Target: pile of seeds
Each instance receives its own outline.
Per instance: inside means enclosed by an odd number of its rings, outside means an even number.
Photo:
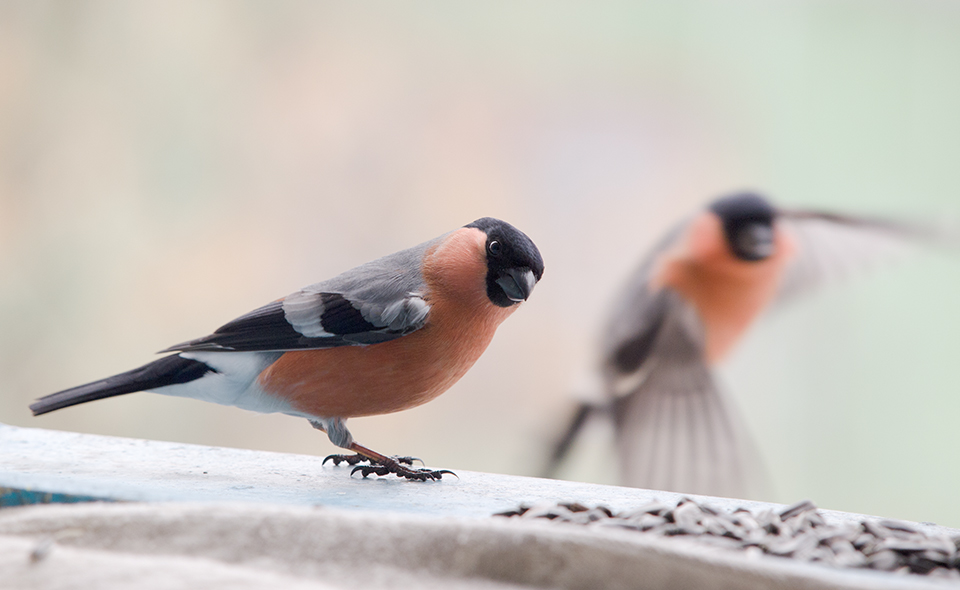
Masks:
[[[960,580],[960,538],[927,534],[908,523],[889,520],[865,520],[858,523],[828,524],[811,501],[801,501],[780,511],[768,510],[755,514],[744,508],[728,513],[684,497],[675,506],[654,502],[633,510],[616,514],[602,506],[591,508],[576,503],[526,506],[496,515],[529,519],[539,518],[598,527],[609,527],[665,536],[683,536],[719,547],[822,563],[840,567],[864,568],[901,573],[925,574]]]

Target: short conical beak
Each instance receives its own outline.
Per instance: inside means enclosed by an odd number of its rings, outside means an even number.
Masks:
[[[537,281],[532,271],[528,268],[524,267],[518,268],[511,268],[501,271],[496,281],[501,287],[508,298],[514,302],[519,302],[527,300],[536,284]]]
[[[763,260],[770,256],[774,253],[774,236],[773,229],[768,226],[758,224],[750,226],[741,231],[737,237],[739,249],[749,260]]]

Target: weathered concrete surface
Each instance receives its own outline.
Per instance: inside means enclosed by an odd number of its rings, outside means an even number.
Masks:
[[[421,483],[390,478],[351,478],[347,467],[321,466],[322,458],[27,429],[0,425],[0,488],[148,503],[45,505],[0,510],[0,570],[7,586],[37,588],[243,588],[289,587],[294,588],[511,588],[516,587],[597,588],[942,588],[947,582],[855,570],[844,571],[765,556],[755,558],[676,539],[655,538],[639,534],[517,519],[490,519],[490,515],[522,503],[572,501],[626,510],[656,499],[673,503],[679,496],[672,493],[460,471],[457,478]],[[763,503],[700,497],[717,508],[760,510],[777,506]],[[861,515],[823,511],[828,520],[861,520]],[[928,532],[958,534],[955,530],[923,525]]]
[[[676,540],[615,531],[598,531],[574,525],[503,519],[424,518],[418,515],[284,506],[185,504],[78,504],[33,506],[0,511],[0,572],[11,587],[60,588],[120,587],[125,583],[140,588],[343,588],[502,589],[506,588],[713,589],[933,589],[948,586],[935,580],[855,570],[838,570],[763,556],[756,558]],[[45,540],[58,537],[62,539],[44,555]],[[40,546],[40,559],[29,557]]]
[[[446,477],[441,482],[409,482],[393,477],[350,477],[350,467],[322,465],[322,457],[234,449],[14,427],[0,424],[0,487],[127,501],[172,502],[245,502],[306,505],[458,517],[486,518],[493,513],[517,507],[518,503],[577,501],[587,505],[603,504],[617,511],[632,508],[655,499],[674,503],[682,494],[611,486],[455,470],[459,478]],[[756,510],[780,505],[749,501],[692,496],[722,508],[733,509],[741,506]],[[829,520],[860,520],[863,515],[823,510]],[[960,531],[922,525],[924,530],[957,535]]]
[[[446,476],[440,482],[410,482],[391,476],[381,478],[350,476],[350,466],[322,465],[322,457],[264,452],[82,434],[0,425],[0,487],[129,501],[224,502],[246,502],[323,506],[444,516],[485,518],[496,512],[514,508],[520,502],[575,500],[587,504],[605,504],[619,511],[654,499],[675,500],[678,494],[617,487],[455,470],[459,478]],[[751,507],[761,504],[737,502]]]

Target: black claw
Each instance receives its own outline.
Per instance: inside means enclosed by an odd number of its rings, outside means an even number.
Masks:
[[[322,465],[325,465],[327,461],[333,461],[334,465],[338,466],[342,463],[346,463],[349,465],[355,465],[361,462],[369,462],[368,458],[359,454],[349,455],[333,454],[328,456],[323,460]]]

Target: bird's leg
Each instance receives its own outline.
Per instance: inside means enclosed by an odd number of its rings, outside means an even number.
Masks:
[[[342,448],[349,448],[353,442],[353,438],[345,424],[345,420],[337,418],[310,420],[310,423],[314,428],[326,433],[333,444]],[[358,453],[353,455],[337,454],[328,455],[323,461],[323,465],[328,461],[333,461],[334,465],[339,465],[344,462],[350,465],[356,465],[357,463],[370,461],[369,458]]]
[[[454,473],[447,471],[433,471],[422,469],[408,469],[402,465],[412,466],[415,461],[423,462],[419,458],[409,457],[387,457],[354,443],[352,436],[345,425],[345,420],[337,418],[309,420],[313,427],[326,433],[333,444],[342,448],[355,451],[354,455],[335,454],[327,456],[322,463],[332,460],[335,466],[345,462],[349,465],[356,465],[362,462],[367,462],[371,465],[355,468],[351,475],[360,469],[364,477],[372,473],[383,475],[390,473],[394,473],[401,477],[423,481],[427,479],[440,479],[443,473]],[[387,469],[382,473],[378,472]]]

